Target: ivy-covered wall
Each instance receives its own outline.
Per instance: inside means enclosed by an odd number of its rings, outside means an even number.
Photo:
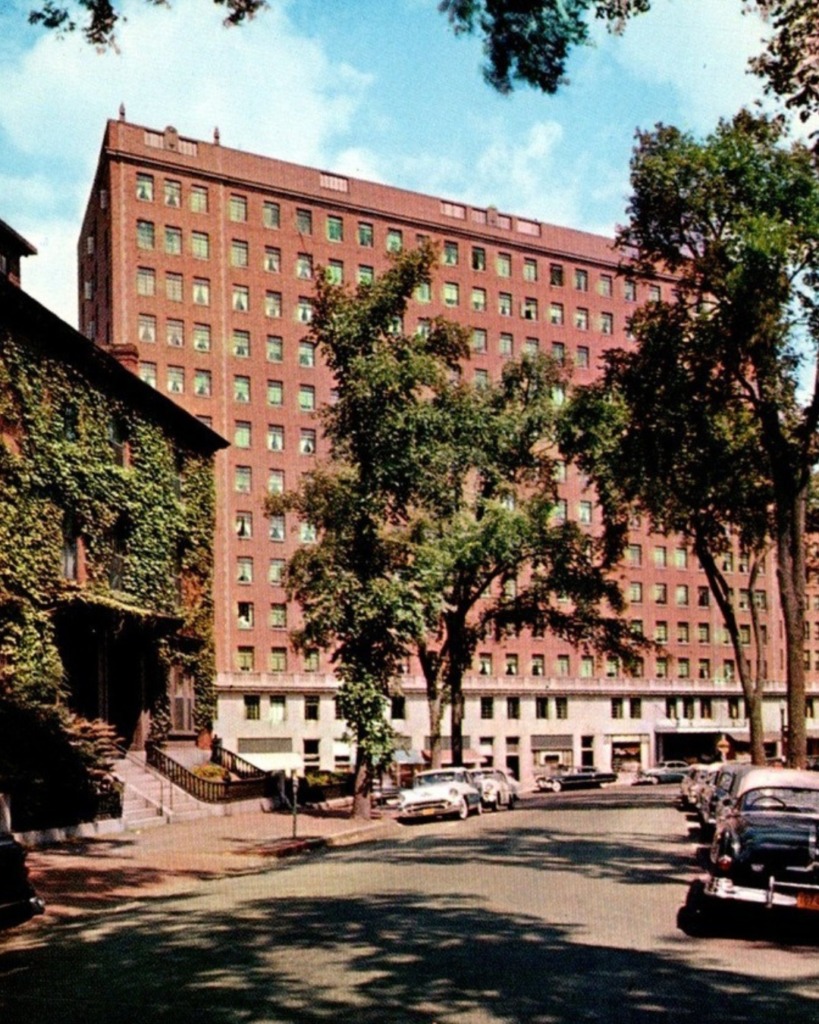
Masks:
[[[212,618],[212,546],[214,506],[212,455],[181,445],[166,426],[134,404],[112,396],[111,390],[90,382],[80,366],[0,323],[0,699],[22,706],[70,706],[73,694],[60,648],[58,622],[65,609],[85,605],[99,610],[114,631],[121,628],[143,629],[152,659],[169,671],[174,664],[194,681],[196,726],[207,726],[215,714]],[[162,741],[170,723],[166,689],[151,695],[151,737]],[[94,629],[83,642],[94,644]]]

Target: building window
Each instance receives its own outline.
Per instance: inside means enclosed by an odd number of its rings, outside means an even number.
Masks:
[[[155,271],[150,268],[139,267],[137,270],[137,293],[142,296],[154,296],[156,287]]]
[[[487,352],[487,332],[483,329],[476,328],[472,330],[471,345],[473,352],[481,354]]]
[[[260,697],[257,695],[244,695],[244,714],[245,720],[254,721],[260,720]],[[240,648],[240,656],[243,649]]]
[[[283,470],[275,469],[270,469],[268,475],[268,482],[267,489],[269,494],[280,494],[284,493],[284,488],[285,478]]]
[[[494,698],[490,696],[482,696],[480,699],[480,716],[482,720],[491,720],[494,716]]]
[[[299,297],[297,307],[296,318],[299,322],[307,324],[312,321],[313,309],[312,300],[306,297]]]
[[[569,712],[568,698],[564,696],[559,696],[555,698],[555,717],[559,720],[564,720],[568,719],[568,710]]]
[[[510,317],[512,314],[512,296],[510,293],[500,292],[498,296],[498,312],[500,316]]]
[[[473,311],[483,312],[486,311],[487,305],[487,294],[485,289],[481,287],[473,287],[471,294],[471,307]]]
[[[179,227],[166,226],[164,230],[164,247],[166,254],[173,255],[180,255],[182,252],[182,231]]]
[[[593,513],[593,502],[586,500],[581,500],[578,505],[578,522],[584,525],[589,525],[592,523]]]
[[[296,263],[296,277],[301,280],[310,280],[313,276],[313,267],[311,254],[297,254]]]
[[[233,379],[233,398],[235,402],[248,403],[250,400],[250,376],[235,375]]]
[[[664,546],[655,546],[653,552],[653,563],[656,568],[667,568],[667,548]]]
[[[137,246],[141,249],[146,250],[153,250],[155,246],[155,227],[153,222],[145,220],[138,220],[136,227]]]
[[[192,184],[189,198],[190,208],[192,212],[201,213],[208,213],[208,191],[206,187]]]
[[[278,317],[282,315],[282,292],[264,292],[264,316]]]
[[[171,347],[180,348],[184,346],[184,322],[176,319],[169,319],[166,323],[166,344]]]
[[[167,366],[167,392],[174,394],[182,394],[184,391],[184,368],[180,366]]]
[[[236,421],[234,425],[234,445],[238,448],[246,449],[251,447],[251,426],[250,422],[244,421]]]
[[[312,234],[312,212],[308,209],[300,208],[296,210],[296,228],[299,234],[306,235]]]
[[[459,303],[459,287],[457,283],[452,282],[448,282],[443,284],[443,303],[448,307],[456,307]]]
[[[507,278],[511,276],[511,256],[506,253],[498,253],[496,257],[496,272],[498,276]]]
[[[520,719],[520,698],[517,696],[508,696],[506,702],[506,715],[507,719],[514,720]]]
[[[577,330],[587,331],[589,327],[589,313],[588,309],[582,308],[577,308],[574,313],[574,325]]]
[[[386,248],[388,252],[400,252],[403,247],[403,239],[402,230],[392,228],[387,230],[386,243]]]
[[[580,678],[592,678],[594,675],[594,657],[589,655],[583,655],[580,660]]]
[[[212,390],[212,380],[211,371],[204,369],[196,369],[194,372],[194,394],[200,397],[207,397],[211,396]]]
[[[688,644],[690,641],[690,629],[688,621],[677,622],[677,642],[683,644]]]
[[[152,202],[154,198],[154,179],[152,175],[140,173],[136,177],[136,198],[141,201]]]
[[[556,675],[563,677],[569,676],[570,670],[570,658],[568,654],[561,654],[556,657],[555,665]]]
[[[302,544],[312,544],[316,542],[317,537],[316,528],[312,523],[306,522],[301,522],[299,528],[299,539]]]
[[[519,663],[517,654],[511,653],[505,655],[505,662],[504,671],[507,676],[517,675],[519,671]]]
[[[305,651],[303,659],[303,667],[305,672],[318,672],[320,666],[318,649],[314,648],[311,648]]]
[[[608,336],[612,335],[614,325],[613,314],[606,312],[600,313],[599,325],[601,333]]]
[[[632,280],[626,280],[624,283],[624,299],[628,302],[635,302],[637,297],[636,290],[636,283]]]
[[[152,387],[156,388],[157,384],[157,364],[153,362],[139,362],[139,376],[142,381]]]
[[[632,697],[629,701],[629,717],[633,719],[638,719],[642,718],[642,701],[640,697]]]
[[[406,719],[406,698],[402,695],[393,695],[391,698],[391,709],[390,716],[392,720],[400,720],[402,721]]]
[[[270,451],[284,451],[284,430],[283,426],[277,425],[268,425],[266,437],[267,441],[267,449]]]
[[[623,697],[615,697],[611,699],[611,719],[622,719],[624,716]]]
[[[282,585],[284,580],[285,564],[285,559],[274,558],[269,560],[268,567],[268,583],[274,586],[278,586]]]
[[[523,279],[527,282],[535,282],[538,280],[537,263],[535,259],[525,257],[523,265]]]
[[[262,207],[262,223],[265,228],[276,229],[280,227],[280,207],[277,202],[269,201],[264,201]]]
[[[280,249],[273,247],[265,247],[263,255],[263,269],[267,272],[280,272],[281,266],[281,254]]]
[[[285,517],[282,515],[272,515],[269,520],[269,539],[276,543],[283,543],[285,539]],[[271,561],[271,566],[274,564]]]
[[[283,404],[283,382],[279,380],[268,380],[266,388],[267,404],[272,407],[281,407]]]
[[[206,306],[210,305],[210,280],[201,278],[194,278],[193,283],[193,300],[194,304]]]
[[[472,269],[475,271],[484,271],[486,268],[486,252],[484,248],[476,246],[472,248]]]
[[[255,648],[247,646],[240,646],[237,651],[237,667],[239,671],[246,672],[255,671]]]
[[[308,385],[300,385],[298,395],[298,404],[300,411],[305,412],[313,411],[316,405],[315,398],[315,387]]]
[[[697,589],[697,603],[698,607],[710,607],[710,590],[708,586],[699,586]]]
[[[564,324],[564,308],[562,303],[552,302],[549,308],[549,320],[552,325],[558,326]]]
[[[287,671],[287,653],[286,648],[280,647],[274,647],[270,649],[269,660],[269,671],[274,674],[283,673]]]
[[[309,695],[304,697],[304,717],[305,721],[319,721],[320,707],[320,697],[313,695]]]
[[[280,364],[283,360],[283,339],[279,336],[267,336],[266,341],[266,361]]]
[[[273,603],[270,607],[269,624],[271,629],[287,629],[287,606],[283,603]]]
[[[710,659],[705,658],[703,659],[699,659],[698,664],[698,678],[703,679],[711,679],[711,670]]]
[[[341,217],[336,215],[328,215],[326,223],[326,236],[329,241],[334,242],[343,242],[343,221]]]
[[[503,357],[511,357],[514,353],[514,342],[513,335],[508,333],[501,333],[499,337],[498,348],[499,354]]]
[[[237,557],[236,570],[236,579],[237,583],[244,585],[253,583],[253,559],[247,556]]]
[[[239,358],[249,358],[250,354],[250,333],[245,330],[236,329],[232,331],[231,340],[231,348],[233,356]]]
[[[442,263],[447,266],[457,266],[459,262],[459,252],[457,242],[451,241],[445,241],[443,246],[442,257]]]
[[[210,258],[210,252],[209,233],[198,231],[194,231],[191,235],[191,251],[194,258],[202,260],[206,260]]]
[[[285,722],[287,717],[286,712],[286,699],[284,695],[271,695],[269,699],[269,720],[271,724],[280,724]]]
[[[243,268],[249,266],[249,246],[247,241],[242,240],[232,239],[230,249],[230,265],[234,267]]]
[[[661,289],[659,285],[649,285],[649,294],[648,296],[649,302],[661,302]]]
[[[237,603],[237,628],[241,630],[248,630],[253,628],[254,618],[254,606],[252,602],[242,601]]]
[[[370,248],[374,246],[374,232],[372,223],[363,221],[358,223],[357,232],[357,240],[359,245],[363,247]]]
[[[138,318],[138,338],[141,343],[155,343],[156,339],[156,319],[153,315],[145,314],[140,314]]]
[[[240,285],[234,285],[232,288],[232,310],[240,312],[248,312],[250,301],[249,294],[249,290],[248,286]]]
[[[239,539],[252,539],[253,527],[252,513],[248,512],[237,512],[235,515],[235,522],[234,526],[236,535]]]
[[[328,282],[335,285],[342,285],[344,278],[343,262],[338,260],[330,260],[325,268],[325,277]]]
[[[549,698],[545,696],[536,696],[535,701],[535,718],[545,720],[550,718],[549,709]]]
[[[312,429],[303,429],[300,431],[299,446],[299,453],[305,455],[311,455],[315,454],[316,448],[316,431]]]
[[[373,267],[368,265],[359,265],[357,269],[357,283],[365,285],[372,284],[375,276]],[[416,299],[419,301],[429,301],[429,294],[426,299],[421,299],[418,294],[420,286],[416,290]],[[429,287],[427,283],[427,293],[429,293]]]
[[[173,180],[165,180],[164,185],[164,202],[166,206],[176,208],[181,208],[181,182]]]
[[[200,352],[206,352],[210,351],[211,345],[211,334],[209,325],[201,324],[194,324],[193,329],[193,349]]]
[[[229,197],[228,212],[230,220],[234,222],[247,222],[247,199],[243,196],[233,194]]]
[[[525,298],[522,303],[521,310],[521,315],[524,319],[531,320],[538,320],[538,301],[534,298]]]

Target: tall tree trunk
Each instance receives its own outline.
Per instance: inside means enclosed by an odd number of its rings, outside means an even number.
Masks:
[[[777,574],[786,645],[787,687],[787,763],[793,767],[804,768],[807,757],[807,738],[805,714],[804,627],[804,613],[806,573],[805,530],[807,493],[803,487],[784,508],[785,501],[777,506]]]
[[[372,816],[372,803],[371,799],[372,785],[372,767],[360,747],[357,747],[353,804],[351,815],[354,819],[370,820]]]
[[[442,743],[441,730],[445,701],[437,676],[433,681],[427,680],[427,695],[430,729],[430,768],[440,768],[442,764]]]

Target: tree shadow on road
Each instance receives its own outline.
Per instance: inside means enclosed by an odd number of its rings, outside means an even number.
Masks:
[[[0,958],[0,1019],[9,1024],[28,1021],[93,1024],[115,1024],[141,1019],[152,1024],[206,1020],[210,1024],[321,1024],[355,1020],[355,1024],[548,1024],[602,1021],[623,1024],[741,1024],[769,1020],[782,1024],[801,1024],[815,1017],[816,1003],[787,980],[758,980],[749,974],[694,966],[681,956],[583,944],[580,926],[552,926],[533,916],[491,912],[473,896],[433,897],[411,892],[392,895],[262,899],[245,878],[227,884],[223,909],[205,899],[153,900],[136,909],[70,922],[8,949]]]

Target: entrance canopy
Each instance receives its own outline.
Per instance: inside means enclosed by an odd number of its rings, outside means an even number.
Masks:
[[[281,771],[288,772],[296,771],[300,774],[304,774],[304,762],[301,755],[293,752],[263,753],[250,752],[239,755],[244,760],[260,770],[268,773]]]

